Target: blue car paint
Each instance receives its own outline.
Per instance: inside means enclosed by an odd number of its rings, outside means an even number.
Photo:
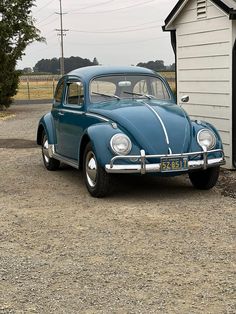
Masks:
[[[144,149],[147,154],[167,154],[170,146],[172,153],[194,152],[202,150],[197,141],[197,132],[203,128],[210,128],[216,134],[217,138],[216,148],[222,148],[222,144],[218,133],[213,126],[207,123],[201,124],[191,121],[188,116],[182,108],[175,104],[175,98],[168,85],[163,78],[161,78],[168,90],[171,99],[163,101],[143,99],[137,100],[111,100],[107,102],[96,104],[90,103],[89,90],[89,86],[92,79],[103,75],[122,74],[129,73],[129,75],[146,75],[159,76],[152,71],[147,69],[134,67],[114,68],[108,67],[106,72],[106,67],[94,66],[79,69],[71,72],[60,80],[59,83],[63,81],[80,80],[84,83],[84,105],[77,108],[73,106],[64,105],[65,93],[65,89],[60,103],[54,102],[52,112],[47,114],[41,118],[39,125],[44,128],[48,136],[49,144],[55,144],[56,150],[60,155],[76,160],[79,164],[81,142],[84,136],[88,136],[92,144],[99,163],[104,167],[115,154],[111,151],[110,140],[113,135],[117,133],[122,132],[129,136],[133,145],[132,150],[130,154],[139,154],[140,149]],[[168,146],[160,123],[154,113],[145,106],[146,102],[161,118],[166,126],[170,143]],[[59,110],[63,110],[64,115],[61,119],[58,115]],[[98,115],[97,117],[93,116],[86,116],[86,112]],[[58,145],[58,139],[56,133],[56,128],[60,141],[61,145]],[[117,123],[117,129],[112,126],[113,122]],[[81,111],[80,115],[70,111]],[[63,131],[60,135],[60,130],[63,126]],[[105,122],[103,118],[110,120]]]

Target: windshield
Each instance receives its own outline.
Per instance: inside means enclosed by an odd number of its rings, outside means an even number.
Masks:
[[[108,101],[113,98],[117,100],[126,99],[138,99],[142,98],[164,100],[170,100],[170,95],[167,89],[162,80],[157,77],[152,76],[136,75],[129,75],[125,76],[119,75],[110,76],[95,78],[90,84],[90,99],[92,103],[96,103],[101,102]]]

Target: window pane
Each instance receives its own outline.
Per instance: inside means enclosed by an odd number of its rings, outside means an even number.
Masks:
[[[67,104],[74,105],[82,105],[83,103],[84,95],[83,86],[81,82],[73,82],[69,84],[68,85],[67,100]]]
[[[55,96],[54,97],[56,102],[61,102],[62,100],[63,91],[64,87],[64,81],[60,83],[60,86],[59,84],[55,93]]]

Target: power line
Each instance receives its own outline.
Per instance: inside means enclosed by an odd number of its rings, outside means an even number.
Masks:
[[[118,30],[109,31],[111,30],[103,31],[93,31],[79,30],[75,30],[71,29],[72,32],[84,33],[99,34],[109,34],[122,33],[126,33],[140,31],[144,30],[157,28],[157,26],[161,26],[160,23],[159,25],[147,27],[140,28],[136,28],[128,30],[116,29]]]
[[[52,0],[50,1],[42,7],[40,8],[35,12],[33,13],[36,14],[42,10],[47,7],[53,2],[56,0]]]
[[[94,14],[106,13],[115,12],[128,9],[142,5],[141,6],[145,5],[143,4],[148,4],[156,1],[158,0],[149,0],[147,1],[142,1],[142,2],[127,6],[120,8],[112,9],[108,9],[103,11],[101,10],[102,11],[86,12],[81,12],[81,10],[75,10],[71,11],[74,12],[69,14],[79,14],[81,15]],[[79,13],[76,13],[77,12]]]

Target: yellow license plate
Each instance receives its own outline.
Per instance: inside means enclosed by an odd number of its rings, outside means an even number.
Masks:
[[[161,158],[161,171],[164,172],[180,171],[184,171],[188,169],[188,158],[184,157],[179,157],[181,158]]]

